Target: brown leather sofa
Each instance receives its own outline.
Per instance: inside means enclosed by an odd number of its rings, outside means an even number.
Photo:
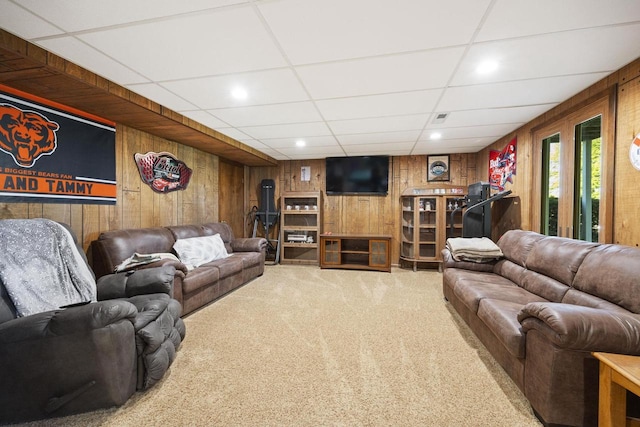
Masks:
[[[227,251],[232,256],[208,263],[189,271],[183,263],[165,259],[140,267],[145,268],[169,265],[175,267],[176,272],[173,285],[172,296],[182,304],[184,315],[192,312],[234,289],[263,274],[265,263],[267,241],[263,238],[235,238],[229,225],[225,223],[209,223],[200,225],[188,225],[107,231],[100,234],[97,240],[93,241],[88,252],[93,269],[97,277],[112,273],[119,264],[135,253],[147,254],[156,253],[172,253],[175,240],[220,234]]]
[[[448,250],[444,249],[443,295],[527,397],[535,413],[545,425],[596,426],[598,409],[598,363],[590,353],[594,351],[640,355],[640,249],[612,244],[600,244],[543,235],[528,231],[512,230],[505,233],[497,243],[505,257],[498,261],[482,264],[455,261]],[[635,412],[638,403],[633,401],[628,409]]]

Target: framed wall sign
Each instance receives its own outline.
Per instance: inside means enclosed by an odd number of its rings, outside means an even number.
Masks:
[[[427,182],[434,182],[450,181],[449,159],[449,155],[428,155],[427,158]]]
[[[149,185],[153,191],[160,193],[167,193],[173,191],[186,189],[192,174],[192,170],[182,161],[177,159],[173,154],[166,152],[149,152],[145,154],[135,153],[134,159],[138,167],[142,181]]]

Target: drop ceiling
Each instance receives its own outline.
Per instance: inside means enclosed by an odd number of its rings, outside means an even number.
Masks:
[[[279,160],[361,155],[407,155],[476,152],[640,56],[640,0],[259,0],[0,0],[0,27],[124,87]],[[497,67],[493,72],[481,73],[476,69],[488,60]],[[244,91],[244,99],[232,96],[236,90]],[[444,121],[434,119],[446,112]]]

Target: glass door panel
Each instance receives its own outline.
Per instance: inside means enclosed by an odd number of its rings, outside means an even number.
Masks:
[[[558,203],[560,195],[561,175],[561,156],[560,133],[556,133],[542,140],[542,174],[541,225],[541,233],[547,235],[554,236],[558,236]]]
[[[601,182],[601,171],[602,157],[601,152],[602,116],[598,115],[575,126],[575,147],[576,157],[574,203],[574,238],[592,242],[599,242],[599,229]]]

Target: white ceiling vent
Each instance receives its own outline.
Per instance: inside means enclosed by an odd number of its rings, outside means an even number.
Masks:
[[[450,113],[437,113],[432,122],[434,124],[441,124],[445,121],[449,114]]]

